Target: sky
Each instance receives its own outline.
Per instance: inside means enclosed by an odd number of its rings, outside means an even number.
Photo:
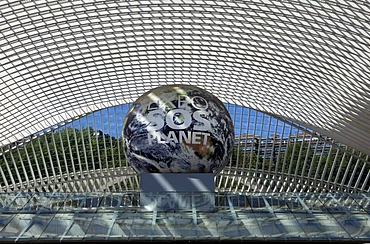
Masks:
[[[283,122],[261,112],[248,108],[231,104],[224,104],[228,111],[233,121],[234,127],[234,132],[236,137],[246,133],[261,136],[262,138],[271,137],[272,134],[284,135],[285,138],[290,134],[295,134],[298,130]],[[110,134],[111,136],[118,137],[121,135],[123,122],[128,110],[131,106],[131,104],[124,104],[100,110],[92,113],[80,119],[73,122],[69,125],[78,128],[86,128],[88,124],[96,130],[101,130],[106,134]]]

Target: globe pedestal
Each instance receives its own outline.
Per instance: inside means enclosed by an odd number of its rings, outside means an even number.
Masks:
[[[140,173],[140,208],[143,210],[171,211],[182,210],[214,211],[215,207],[214,178],[214,173],[178,173],[180,174],[172,173]]]

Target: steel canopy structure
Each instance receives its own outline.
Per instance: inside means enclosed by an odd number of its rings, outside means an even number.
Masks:
[[[107,232],[111,233],[113,227],[131,219],[127,216],[142,216],[148,239],[158,237],[155,231],[171,222],[172,216],[155,212],[136,214],[136,210],[125,215],[122,196],[129,192],[137,194],[139,177],[126,161],[122,148],[122,122],[132,102],[145,92],[160,85],[191,84],[207,90],[224,102],[233,118],[235,133],[234,151],[230,162],[215,178],[216,190],[227,201],[242,196],[245,206],[223,202],[220,206],[228,206],[217,214],[203,216],[193,209],[186,225],[192,232],[189,238],[200,237],[198,222],[204,225],[214,218],[230,220],[236,229],[232,237],[237,240],[247,232],[251,234],[246,240],[268,239],[275,233],[273,240],[299,240],[301,236],[314,240],[369,241],[370,138],[370,3],[364,0],[354,1],[217,1],[49,1],[37,0],[11,1],[5,0],[0,2],[0,211],[7,219],[0,223],[0,235],[12,241],[33,240],[30,231],[41,220],[46,223],[36,227],[39,240],[68,238],[75,241],[75,234],[80,233],[90,240],[85,228],[80,224],[73,230],[78,218],[103,218],[93,231],[103,223]],[[94,214],[94,209],[106,206],[102,201],[86,211],[85,201],[98,201],[109,195],[118,198],[108,207],[109,219]],[[267,218],[271,221],[278,219],[294,230],[294,236],[276,229],[264,231],[262,222]],[[98,240],[126,237],[142,238],[141,234],[128,234],[121,226],[116,234],[101,233]],[[217,226],[204,229],[212,240],[218,240],[226,234]],[[310,219],[329,228],[315,229],[315,235],[303,228],[311,224]],[[171,238],[182,241],[181,236],[159,232],[161,241]],[[62,221],[64,228],[60,234],[47,229]],[[253,218],[260,224],[257,232],[251,231]],[[254,206],[250,200],[256,196],[263,204]],[[298,231],[291,226],[294,221],[302,228]],[[334,234],[339,228],[344,237]]]
[[[283,2],[277,1],[113,1],[2,1],[1,6],[1,67],[1,91],[0,144],[4,153],[27,138],[36,137],[43,131],[102,109],[131,102],[144,92],[159,85],[178,83],[195,85],[210,91],[224,102],[253,109],[311,130],[313,134],[325,136],[360,152],[360,158],[370,153],[369,73],[369,7],[367,1],[334,1],[305,3],[298,1]]]
[[[359,157],[361,162],[367,161],[366,155],[370,154],[369,71],[369,7],[367,1],[334,1],[305,3],[298,1],[283,2],[275,1],[127,1],[2,1],[1,6],[1,64],[0,68],[1,90],[0,144],[4,153],[45,131],[99,110],[131,102],[147,90],[160,85],[178,83],[195,85],[210,91],[224,102],[256,110],[310,131],[312,135],[323,136],[333,144],[347,145],[350,149],[348,153]]]
[[[164,84],[178,83],[193,84],[209,90],[225,102],[246,106],[298,122],[369,154],[370,150],[369,109],[369,9],[367,1],[317,1],[306,3],[299,1],[185,1],[2,1],[1,6],[1,92],[2,96],[1,145],[5,145],[68,119],[108,106],[131,102],[148,89]]]

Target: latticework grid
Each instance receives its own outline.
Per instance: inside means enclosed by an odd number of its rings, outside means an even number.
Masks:
[[[368,1],[97,1],[1,1],[0,6],[0,56],[0,103],[1,191],[31,190],[36,191],[85,191],[137,189],[137,177],[126,164],[120,148],[119,136],[113,139],[112,134],[104,131],[101,144],[98,125],[105,117],[99,113],[132,102],[147,90],[165,84],[192,84],[206,89],[228,104],[236,126],[245,129],[235,130],[239,140],[230,163],[216,179],[217,189],[221,191],[264,191],[369,192],[370,116],[369,110],[370,92],[369,80],[370,9]],[[110,130],[118,130],[120,123],[112,119]],[[88,140],[76,140],[86,135]]]

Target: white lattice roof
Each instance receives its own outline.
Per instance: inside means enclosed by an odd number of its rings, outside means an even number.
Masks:
[[[132,101],[146,91],[159,85],[176,83],[191,84],[207,89],[225,102],[246,106],[300,123],[370,155],[370,47],[370,7],[368,1],[278,1],[0,1],[0,146],[6,145],[57,123],[101,108]]]

